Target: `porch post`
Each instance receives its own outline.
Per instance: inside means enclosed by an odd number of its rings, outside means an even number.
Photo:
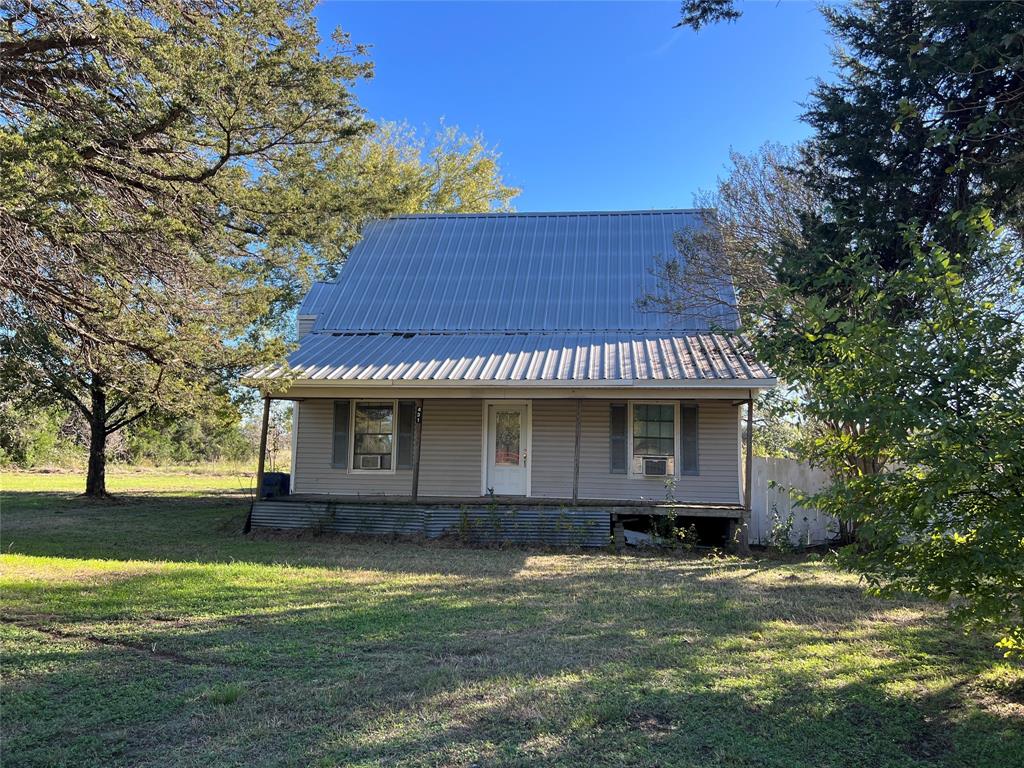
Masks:
[[[269,397],[264,397],[264,401],[258,461],[256,484],[256,498],[259,499],[261,494],[265,469],[265,460],[269,425],[270,405],[271,401]]]
[[[581,442],[581,421],[582,399],[577,398],[576,403],[575,432],[574,455],[574,467],[573,482],[572,501],[574,505],[578,502],[579,474]]]
[[[749,392],[746,407],[747,428],[744,487],[744,517],[740,527],[738,545],[739,551],[744,554],[749,553],[749,533],[752,515],[752,453],[753,421],[753,398]]]
[[[418,500],[418,492],[421,450],[422,419],[423,407],[423,399],[416,400],[416,409],[414,421],[414,437],[413,460],[412,488],[411,490],[412,502],[415,504]]]
[[[265,459],[269,424],[270,404],[271,402],[269,397],[264,397],[263,402],[263,410],[259,451],[257,468],[255,501],[258,501],[261,497],[262,488],[265,469]],[[253,505],[250,505],[250,509],[243,528],[243,533],[249,533],[251,530]]]

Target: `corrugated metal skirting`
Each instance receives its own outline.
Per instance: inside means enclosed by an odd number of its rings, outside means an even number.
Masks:
[[[458,536],[474,543],[532,543],[560,546],[603,547],[608,545],[610,534],[610,513],[601,509],[548,507],[500,508],[416,507],[341,504],[312,501],[305,502],[263,500],[253,505],[252,524],[255,528],[312,529],[339,533],[418,536],[437,538],[445,535]]]

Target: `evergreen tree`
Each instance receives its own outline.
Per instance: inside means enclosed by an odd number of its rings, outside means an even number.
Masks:
[[[229,401],[241,371],[281,356],[285,353],[283,318],[319,272],[343,259],[367,217],[402,209],[408,197],[386,175],[379,186],[353,179],[351,158],[374,140],[350,89],[354,82],[371,74],[362,48],[337,31],[331,52],[320,53],[312,0],[117,0],[3,0],[0,78],[0,274],[3,382],[45,404],[59,399],[80,410],[91,426],[87,495],[103,497],[107,436],[153,413],[174,414]],[[489,207],[488,190],[503,204],[515,193],[501,184],[489,150],[478,150],[477,174],[468,174],[474,206]]]
[[[808,459],[832,470],[834,484],[807,501],[857,525],[858,544],[843,555],[880,592],[910,590],[941,599],[958,596],[957,614],[968,623],[996,630],[1008,652],[1024,651],[1024,290],[1024,254],[1021,243],[1024,202],[1024,2],[961,3],[893,0],[822,8],[837,43],[837,77],[814,88],[805,118],[815,131],[790,168],[770,178],[798,180],[808,202],[795,207],[799,227],[789,227],[754,259],[749,334],[759,354],[790,387],[805,418],[830,427],[809,443]]]

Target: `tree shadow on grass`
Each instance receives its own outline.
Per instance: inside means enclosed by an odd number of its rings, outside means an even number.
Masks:
[[[439,573],[451,552],[423,547],[416,568],[402,573],[394,562],[376,573],[351,574],[235,565],[178,565],[161,572],[116,572],[106,580],[53,585],[17,584],[9,593],[11,616],[28,622],[34,605],[49,610],[51,623],[73,636],[99,635],[125,648],[87,642],[69,659],[14,649],[15,667],[34,670],[17,681],[6,711],[16,739],[7,745],[22,765],[47,764],[42,728],[56,729],[76,712],[92,708],[88,733],[68,722],[70,755],[109,765],[241,764],[250,759],[264,765],[699,765],[836,766],[1012,765],[1024,746],[1022,719],[977,705],[972,681],[992,664],[992,654],[955,632],[934,612],[911,616],[900,604],[866,598],[854,585],[788,579],[793,569],[695,561],[588,560],[580,570],[561,573],[542,564],[509,577],[485,571],[463,579]],[[236,683],[245,691],[237,705],[218,709],[204,696],[210,684]],[[41,702],[48,702],[49,724],[30,722]],[[411,554],[400,544],[392,559]]]
[[[169,562],[119,563],[47,579],[12,569],[4,597],[5,631],[18,636],[5,644],[7,757],[15,764],[192,765],[196,764],[543,765],[1012,765],[1024,748],[1024,716],[1003,695],[996,707],[979,703],[975,678],[994,666],[991,647],[958,634],[929,605],[874,600],[820,565],[688,558],[637,558],[323,538],[246,539],[238,534],[246,505],[222,497],[147,496],[128,504],[51,514],[40,505],[3,510],[8,551],[65,557]],[[236,705],[217,706],[207,694],[211,686],[231,683],[245,691]]]

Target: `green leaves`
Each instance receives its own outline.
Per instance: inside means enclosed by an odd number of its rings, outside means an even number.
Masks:
[[[760,300],[750,308],[750,333],[757,352],[794,391],[794,406],[808,423],[821,426],[817,438],[802,444],[807,459],[832,470],[835,482],[812,502],[856,527],[858,546],[843,553],[845,560],[883,594],[909,590],[942,600],[956,598],[956,615],[969,625],[1001,635],[1004,650],[1024,653],[1024,379],[1024,259],[1019,238],[1024,211],[1024,49],[1019,45],[1024,9],[1019,3],[989,3],[981,10],[960,4],[922,2],[860,2],[822,10],[845,53],[837,56],[838,76],[814,89],[806,118],[814,131],[796,171],[817,201],[802,212],[800,236],[776,243],[763,255],[767,277],[739,288]]]
[[[189,411],[211,396],[224,396],[247,368],[284,357],[291,328],[289,313],[313,280],[338,269],[368,218],[422,210],[475,211],[507,206],[518,191],[503,185],[494,150],[450,128],[437,143],[425,148],[409,131],[389,134],[366,121],[351,88],[373,71],[364,49],[339,30],[322,52],[311,0],[127,0],[13,2],[0,53],[0,92],[7,120],[0,127],[0,251],[6,260],[0,273],[2,349],[16,370],[6,381],[69,403],[96,419],[88,394],[98,387],[137,413]]]

